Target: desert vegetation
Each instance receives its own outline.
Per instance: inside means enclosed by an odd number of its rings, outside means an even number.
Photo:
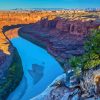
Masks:
[[[81,71],[90,70],[88,69],[94,68],[100,66],[100,30],[93,30],[92,29],[91,34],[88,35],[86,41],[84,43],[84,48],[85,52],[82,56],[76,57],[75,56],[70,59],[69,62],[73,68],[74,70],[78,72],[79,70],[77,69],[81,69]]]

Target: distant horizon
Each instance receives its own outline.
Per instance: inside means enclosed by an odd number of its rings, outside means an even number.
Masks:
[[[4,11],[13,10],[100,10],[100,8],[14,8],[12,9],[0,9],[0,11]]]
[[[0,10],[9,10],[19,8],[23,9],[36,8],[61,8],[72,9],[76,8],[80,9],[91,8],[100,8],[100,0],[0,0]]]

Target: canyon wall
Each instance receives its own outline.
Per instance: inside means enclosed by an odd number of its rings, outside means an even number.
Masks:
[[[3,75],[3,71],[4,73],[6,72],[2,70],[7,70],[10,65],[11,65],[12,61],[13,48],[9,42],[9,40],[7,40],[7,39],[3,33],[0,33],[0,70],[1,73],[0,76],[1,79]]]
[[[66,60],[70,58],[72,56],[78,56],[84,53],[83,44],[86,36],[90,33],[92,29],[99,29],[100,25],[100,20],[90,20],[86,21],[82,20],[66,19],[59,17],[55,17],[57,18],[51,19],[46,18],[41,20],[36,23],[30,24],[21,28],[20,31],[20,35],[23,35],[24,39],[26,36],[26,38],[30,37],[32,41],[33,40],[39,41],[39,43],[41,43],[45,45],[45,46],[48,50],[48,52],[54,56],[55,56],[56,59],[62,63],[66,62]]]
[[[1,31],[0,36],[0,100],[6,100],[8,96],[18,85],[22,78],[23,74],[22,63],[19,55],[17,51],[10,42],[8,38],[9,37],[6,37]],[[19,75],[18,73],[19,71]]]
[[[52,19],[54,20],[49,20],[48,18],[41,21],[40,22],[40,26],[41,24],[42,28],[55,29],[62,33],[62,36],[64,34],[68,35],[67,34],[79,35],[86,34],[92,29],[98,29],[100,25],[100,20],[92,20],[86,21],[82,20],[66,19],[58,17],[59,18]]]

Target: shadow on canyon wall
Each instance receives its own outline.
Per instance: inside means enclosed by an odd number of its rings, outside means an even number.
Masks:
[[[5,33],[5,32],[15,28],[19,28],[24,26],[28,24],[17,24],[17,25],[5,26],[3,27],[2,32]]]

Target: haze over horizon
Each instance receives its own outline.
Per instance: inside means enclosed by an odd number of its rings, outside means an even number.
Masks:
[[[33,0],[0,0],[0,10],[6,10],[20,8],[24,9],[31,8],[70,8],[68,9],[73,8],[81,8],[79,9],[84,8],[100,8],[100,0],[35,0],[37,1]]]

